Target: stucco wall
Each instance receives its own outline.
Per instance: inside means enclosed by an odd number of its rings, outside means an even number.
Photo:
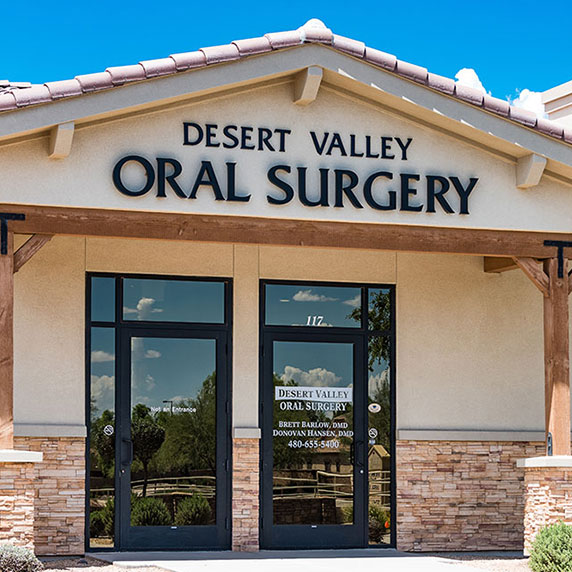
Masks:
[[[446,255],[404,254],[364,251],[221,245],[195,243],[55,237],[16,276],[15,363],[15,416],[18,434],[37,434],[36,424],[84,426],[84,325],[85,271],[131,272],[234,277],[235,314],[233,355],[234,425],[238,427],[257,427],[258,421],[258,278],[389,283],[397,283],[397,339],[398,429],[543,431],[543,375],[542,296],[519,270],[497,275],[482,272],[482,258]]]
[[[169,212],[226,214],[319,220],[337,220],[458,227],[539,230],[568,232],[572,224],[572,193],[570,187],[546,178],[536,187],[524,191],[516,188],[515,162],[488,152],[407,118],[324,89],[310,107],[292,105],[292,85],[285,84],[233,95],[106,123],[80,127],[76,130],[70,157],[58,162],[47,157],[48,142],[46,138],[13,144],[2,148],[0,154],[0,202]],[[119,159],[132,154],[143,156],[156,166],[156,157],[176,158],[183,165],[183,172],[177,179],[185,192],[189,195],[202,161],[211,161],[226,196],[226,162],[235,162],[237,194],[252,194],[250,202],[215,201],[212,190],[202,186],[193,200],[177,197],[167,185],[166,197],[157,198],[156,186],[143,197],[127,197],[114,188],[111,172]],[[285,164],[292,167],[291,174],[280,173],[279,177],[297,186],[296,167],[306,166],[310,195],[315,198],[319,181],[318,168],[329,168],[330,207],[306,207],[296,197],[286,205],[270,205],[266,199],[267,194],[282,198],[282,192],[268,182],[267,172],[270,167]],[[448,177],[457,175],[466,187],[470,177],[479,177],[479,182],[469,199],[470,215],[446,214],[437,203],[435,213],[426,212],[426,178],[428,174]],[[424,205],[422,212],[380,211],[366,206],[363,195],[363,183],[367,176],[378,171],[390,171],[395,177],[390,181],[380,179],[374,186],[374,194],[380,202],[387,203],[387,189],[398,191],[400,173],[420,174],[422,180],[410,182],[417,191],[410,198],[411,205]],[[365,208],[354,208],[346,198],[344,208],[334,208],[334,169],[351,169],[359,175],[360,182],[355,191]],[[215,146],[183,146],[183,121],[218,125]],[[388,159],[351,156],[350,136],[354,136],[354,155],[365,154],[367,135],[379,154],[381,137],[412,139],[405,162],[395,140],[389,141]],[[252,127],[252,150],[223,148],[225,124]],[[272,139],[275,151],[258,148],[258,127],[289,129],[284,152],[278,152],[279,140],[277,135]],[[330,138],[321,156],[316,150],[309,132],[314,131],[320,145],[324,134],[340,133],[344,154],[337,148],[330,149]],[[142,168],[132,164],[125,173],[133,188],[141,188],[146,180]],[[458,196],[452,185],[446,196],[458,214]]]

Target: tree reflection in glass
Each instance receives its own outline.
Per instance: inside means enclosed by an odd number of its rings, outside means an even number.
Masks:
[[[163,338],[132,338],[132,399],[131,434],[133,445],[133,462],[131,468],[131,526],[184,526],[216,524],[216,405],[215,340]]]
[[[353,385],[353,345],[344,343],[274,342],[273,475],[273,502],[274,524],[349,524],[353,523]]]

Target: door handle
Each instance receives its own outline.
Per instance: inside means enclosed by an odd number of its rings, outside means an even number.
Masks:
[[[126,467],[131,465],[133,461],[133,443],[131,439],[122,439],[122,444],[128,446],[128,458],[124,455],[122,455],[122,467]]]

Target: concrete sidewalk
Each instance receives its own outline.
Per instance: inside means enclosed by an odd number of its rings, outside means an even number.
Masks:
[[[257,553],[213,552],[100,553],[91,555],[97,558],[127,569],[132,567],[155,566],[174,572],[269,572],[288,572],[295,570],[302,572],[353,572],[357,569],[361,572],[407,572],[412,571],[435,572],[453,572],[454,566],[461,572],[483,572],[481,568],[472,567],[469,562],[460,562],[436,556],[405,553],[390,549],[368,549],[364,550],[285,551],[261,551]]]

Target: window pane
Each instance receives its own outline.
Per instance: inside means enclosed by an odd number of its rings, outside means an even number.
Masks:
[[[266,295],[266,325],[306,326],[311,327],[338,327],[361,328],[361,289],[348,287],[276,284],[270,284],[265,287]]]
[[[133,445],[133,462],[131,466],[131,526],[187,526],[216,524],[216,339],[148,338],[138,337],[131,340],[132,371],[131,376],[131,437]]]
[[[368,289],[368,329],[371,330],[383,331],[391,329],[391,294],[389,289]]]
[[[391,520],[391,391],[389,362],[390,350],[390,337],[376,336],[369,339],[368,356],[368,479],[369,502],[368,506],[369,544],[390,544]]]
[[[115,322],[115,279],[110,277],[91,277],[91,321],[100,321]]]
[[[123,304],[123,319],[139,321],[182,322],[217,323],[224,323],[224,283],[220,282],[150,279],[124,279]]]
[[[112,547],[114,543],[114,501],[115,495],[114,482],[115,434],[115,332],[113,328],[91,328],[91,350],[90,373],[91,386],[90,405],[90,472],[89,477],[90,499],[90,547]]]
[[[273,518],[275,525],[288,524],[352,524],[354,520],[353,450],[354,446],[353,345],[349,343],[274,342],[273,378],[274,394],[273,423]]]

